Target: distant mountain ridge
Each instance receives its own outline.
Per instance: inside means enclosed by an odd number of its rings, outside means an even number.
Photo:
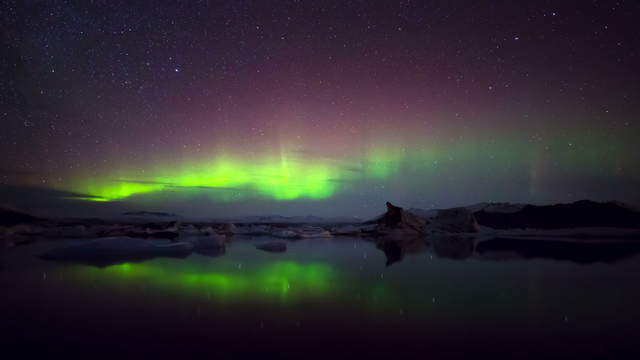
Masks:
[[[464,210],[470,212],[480,226],[496,229],[560,229],[583,228],[623,228],[640,229],[640,212],[635,207],[618,201],[598,202],[587,200],[582,200],[572,203],[545,205],[518,204],[506,203],[480,203],[464,207],[448,209],[422,209],[412,208],[405,211],[426,221],[432,222],[449,210]],[[253,216],[198,220],[206,221],[248,224],[353,224],[364,222],[360,218],[344,216],[343,217],[295,216],[266,215],[268,216]],[[125,222],[148,222],[187,221],[192,220],[173,213],[149,211],[136,211],[125,213],[111,220]],[[10,227],[18,224],[38,222],[45,220],[28,214],[12,210],[0,208],[0,226]],[[380,220],[383,214],[365,223],[375,223]],[[77,221],[82,219],[73,219]]]
[[[583,200],[572,203],[538,206],[534,205],[524,205],[521,209],[513,211],[496,211],[490,207],[486,207],[474,212],[478,224],[496,229],[530,228],[545,229],[552,229],[586,227],[640,228],[640,213],[629,206],[618,202],[596,202],[588,200]]]
[[[482,202],[484,203],[473,204],[475,205],[466,206],[466,208],[475,213],[481,211],[489,212],[494,213],[514,213],[521,210],[528,204],[514,203],[508,203],[502,202],[498,203],[490,202]]]
[[[472,212],[477,221],[478,225],[496,229],[516,229],[521,228],[544,229],[580,228],[597,227],[626,228],[640,228],[640,211],[631,205],[619,201],[597,202],[589,200],[582,200],[571,203],[548,205],[536,205],[516,203],[494,203],[488,202],[471,205],[464,207]],[[407,211],[417,216],[427,219],[432,219],[445,209],[424,209],[412,208]]]
[[[0,208],[0,226],[11,226],[23,223],[30,223],[35,222],[43,220],[42,219],[35,217],[31,215],[16,211],[2,208]]]

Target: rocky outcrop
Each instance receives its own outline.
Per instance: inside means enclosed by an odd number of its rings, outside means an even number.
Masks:
[[[380,216],[367,222],[367,224],[376,224],[376,233],[385,235],[389,234],[412,235],[431,233],[469,233],[478,231],[478,225],[472,211],[463,207],[441,210],[428,211],[429,217],[424,217],[387,202],[387,212]]]
[[[419,234],[423,234],[425,231],[425,227],[427,224],[427,220],[417,216],[405,210],[401,207],[399,207],[387,202],[386,204],[387,208],[387,212],[379,217],[368,222],[377,224],[377,231],[381,233],[396,233]]]

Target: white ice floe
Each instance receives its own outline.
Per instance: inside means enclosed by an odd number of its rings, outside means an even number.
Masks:
[[[296,227],[292,227],[281,229],[276,229],[271,232],[271,236],[283,238],[297,239],[308,238],[329,238],[333,236],[331,233],[323,228],[315,226],[307,225],[308,226]]]
[[[350,225],[343,225],[345,226],[341,226],[332,228],[331,233],[334,235],[346,236],[347,235],[356,235],[361,234],[361,230],[362,226]]]
[[[328,231],[324,230],[323,231],[313,232],[308,232],[302,231],[298,232],[298,237],[303,238],[330,238],[334,236]]]
[[[286,238],[299,238],[299,234],[296,232],[292,230],[288,229],[278,229],[271,232],[271,235],[275,237]]]
[[[243,235],[250,235],[254,236],[265,235],[269,235],[271,231],[271,227],[269,225],[261,224],[250,224],[244,225],[237,226],[237,230],[236,234]]]

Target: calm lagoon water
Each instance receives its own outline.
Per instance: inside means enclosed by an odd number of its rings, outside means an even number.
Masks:
[[[417,243],[396,250],[357,238],[313,239],[289,242],[286,253],[269,253],[255,249],[255,245],[276,240],[263,237],[234,239],[223,253],[195,254],[183,259],[165,258],[100,266],[89,264],[42,261],[33,255],[62,242],[46,241],[3,250],[0,269],[2,349],[13,355],[172,357],[197,356],[226,358],[259,357],[350,358],[354,356],[416,358],[449,358],[489,356],[520,358],[616,358],[637,353],[640,327],[640,258],[632,253],[619,258],[578,262],[533,256],[525,258],[512,251],[474,251],[472,246],[446,251],[441,244]]]

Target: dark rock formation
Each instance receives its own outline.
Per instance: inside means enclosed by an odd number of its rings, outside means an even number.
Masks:
[[[402,208],[394,205],[389,202],[386,203],[387,208],[387,212],[378,218],[369,221],[369,223],[375,223],[378,225],[377,232],[395,232],[413,234],[421,234],[425,232],[426,220],[406,211]]]

